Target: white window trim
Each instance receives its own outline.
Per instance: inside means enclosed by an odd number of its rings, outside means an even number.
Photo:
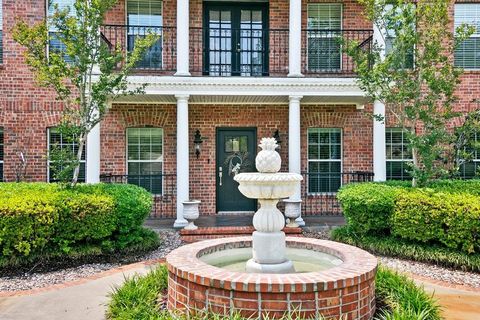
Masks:
[[[164,141],[165,135],[164,133],[165,131],[163,127],[128,127],[125,131],[125,148],[126,152],[125,157],[126,161],[125,166],[126,164],[125,170],[127,177],[127,182],[129,173],[128,170],[128,165],[130,162],[135,163],[162,163],[162,193],[160,194],[156,194],[152,193],[153,196],[163,196],[165,193],[165,173],[164,168],[165,164],[164,157],[165,151],[164,153],[165,147]],[[131,129],[152,129],[150,128],[161,129],[162,131],[162,161],[142,160],[129,160],[128,157],[128,130]]]
[[[56,127],[48,127],[47,130],[47,174],[46,181],[49,182],[50,182],[50,163],[51,165],[50,156],[50,146],[51,148],[50,139],[50,134],[52,129],[56,129]],[[85,150],[84,154],[85,156],[85,160],[80,160],[80,163],[85,163],[85,180],[88,174],[87,171],[88,170],[86,161],[87,157],[87,147],[85,144]]]
[[[307,6],[307,20],[308,18],[308,11],[310,6],[317,5],[339,5],[340,7],[340,33],[342,33],[343,27],[343,17],[344,11],[343,13],[344,8],[343,3],[326,3],[320,2],[318,3],[308,3]],[[338,69],[329,69],[331,70],[323,69],[314,69],[313,72],[323,72],[335,71],[342,72],[343,70],[343,46],[344,45],[340,44],[340,64]],[[306,49],[307,53],[306,54],[307,64],[306,66],[309,72],[312,72],[308,66],[309,66],[308,61],[310,55],[308,51],[309,47],[308,43],[310,38],[308,33],[308,29],[307,28],[306,41]],[[311,38],[330,39],[335,37],[331,35],[328,37],[320,37],[322,36],[314,37],[316,36],[312,37]]]
[[[343,169],[343,155],[344,151],[343,150],[344,146],[343,135],[343,128],[333,127],[323,128],[325,127],[309,127],[307,130],[307,170],[310,162],[339,162],[341,170],[340,171],[340,188],[343,184],[343,175],[342,177]],[[340,159],[310,159],[308,153],[308,149],[309,145],[308,141],[309,129],[323,129],[327,130],[336,129],[340,130]],[[309,187],[309,183],[308,180],[306,185],[307,191],[307,195],[312,196],[329,196],[336,195],[338,192],[310,192]],[[307,177],[309,180],[309,173]]]

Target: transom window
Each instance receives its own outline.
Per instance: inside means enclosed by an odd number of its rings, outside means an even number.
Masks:
[[[408,172],[409,166],[408,164],[413,161],[411,151],[408,146],[409,145],[406,133],[406,129],[400,128],[386,128],[386,178],[389,180],[408,180],[412,178]]]
[[[477,177],[480,173],[480,150],[476,147],[472,152],[472,159],[469,161],[463,164],[460,168],[460,174],[462,178],[467,179],[471,179]],[[480,133],[475,134],[475,141],[474,145],[479,145],[480,141]]]
[[[75,9],[74,5],[76,0],[48,0],[48,15],[49,21],[56,11],[56,6],[61,11],[68,9],[70,17],[75,15]],[[48,25],[48,29],[50,37],[49,44],[49,51],[54,52],[64,52],[66,49],[65,45],[59,40],[57,36],[58,30],[50,22]],[[73,60],[65,54],[64,57],[67,62],[71,62]]]
[[[316,4],[308,4],[307,11],[308,18],[307,19],[308,63],[308,71],[314,72],[323,71],[337,71],[341,69],[341,59],[342,53],[341,44],[339,40],[342,36],[341,30],[342,26],[342,3],[328,4]]]
[[[467,24],[475,27],[475,32],[467,39],[463,43],[459,45],[455,52],[455,66],[470,69],[480,69],[480,3],[471,3],[467,4],[455,4],[454,23],[456,29],[463,24]]]
[[[127,14],[128,34],[128,51],[133,51],[136,39],[145,37],[150,31],[157,34],[161,37],[145,52],[143,59],[138,62],[136,68],[161,68],[162,64],[162,28],[163,24],[162,9],[162,1],[158,0],[127,0]]]
[[[77,139],[71,136],[66,135],[62,133],[56,128],[48,128],[48,148],[49,152],[53,152],[55,150],[59,150],[71,152],[74,156],[77,154],[79,147]],[[78,180],[78,182],[85,182],[86,168],[86,148],[84,144],[84,149],[82,155],[80,163],[80,170]],[[55,166],[49,159],[48,162],[48,182],[55,182],[55,170],[60,169]]]
[[[0,64],[4,63],[3,62],[3,5],[2,1],[4,0],[0,0]]]
[[[337,192],[341,185],[342,151],[342,133],[341,129],[335,128],[310,128],[308,131],[308,193],[328,193]]]
[[[127,165],[128,183],[142,187],[154,194],[162,194],[163,188],[163,129],[159,128],[127,128]]]
[[[3,181],[3,177],[4,169],[3,171],[4,157],[4,132],[3,128],[0,128],[0,182]]]

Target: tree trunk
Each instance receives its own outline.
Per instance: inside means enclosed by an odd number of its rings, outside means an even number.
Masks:
[[[416,148],[412,148],[412,154],[414,169],[417,170],[418,170],[418,157],[417,153]],[[415,176],[413,176],[412,179],[412,187],[417,187],[418,182]]]
[[[71,184],[72,188],[73,187],[77,184],[78,180],[81,162],[82,157],[83,153],[83,148],[85,144],[86,136],[86,134],[81,134],[79,140],[79,148],[77,152],[77,164],[74,170],[72,179]]]

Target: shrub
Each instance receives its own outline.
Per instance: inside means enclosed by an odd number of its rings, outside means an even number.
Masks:
[[[0,183],[0,248],[3,258],[25,257],[57,252],[60,250],[67,253],[74,248],[77,253],[79,247],[83,246],[91,248],[95,246],[106,249],[121,249],[141,243],[144,238],[152,243],[152,234],[145,231],[142,227],[145,217],[149,214],[152,203],[151,195],[144,189],[130,185],[79,185],[73,189],[65,188],[57,184],[35,183]]]
[[[455,249],[459,249],[470,253],[480,250],[480,197],[469,194],[435,193],[433,189],[428,190],[413,190],[398,195],[394,213],[392,217],[392,233],[406,239],[414,240],[423,242],[438,241],[450,248]]]
[[[378,183],[363,183],[361,184],[350,184],[342,187],[337,195],[337,197],[341,204],[343,212],[349,226],[357,232],[366,234],[372,232],[379,233],[390,229],[390,218],[393,212],[395,204],[395,198],[401,189],[387,185]]]

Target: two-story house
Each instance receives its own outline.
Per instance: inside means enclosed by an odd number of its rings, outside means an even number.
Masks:
[[[112,102],[108,116],[89,136],[82,168],[82,177],[86,182],[119,181],[137,184],[152,192],[156,200],[154,214],[161,217],[177,217],[175,225],[180,226],[186,223],[182,216],[182,200],[201,199],[201,215],[253,212],[257,202],[241,196],[233,179],[236,172],[253,170],[258,140],[265,136],[275,136],[280,142],[282,169],[304,174],[304,182],[293,198],[303,199],[303,214],[322,214],[339,212],[333,195],[343,183],[374,178],[378,180],[405,178],[405,162],[411,161],[401,129],[388,119],[385,123],[373,120],[363,110],[385,113],[382,103],[369,103],[356,83],[353,63],[344,52],[338,38],[357,41],[364,50],[370,50],[372,43],[383,39],[363,15],[363,7],[354,0],[273,0],[269,1],[121,0],[107,16],[101,31],[107,45],[131,50],[136,38],[155,31],[160,37],[147,53],[130,79],[132,84],[148,83],[145,95],[126,97]],[[32,23],[47,19],[53,5],[70,6],[74,0],[0,0],[0,179],[14,182],[20,156],[27,160],[27,180],[51,181],[46,154],[53,144],[76,149],[55,130],[61,116],[62,106],[51,91],[37,86],[22,57],[22,48],[12,40],[11,29],[19,18]],[[480,29],[455,53],[456,65],[466,68],[459,91],[458,110],[465,111],[473,109],[480,90]],[[452,1],[452,27],[463,22],[480,24],[480,1]],[[465,167],[465,175],[472,175],[480,160],[479,154],[475,161]],[[61,46],[53,40],[50,46]]]

